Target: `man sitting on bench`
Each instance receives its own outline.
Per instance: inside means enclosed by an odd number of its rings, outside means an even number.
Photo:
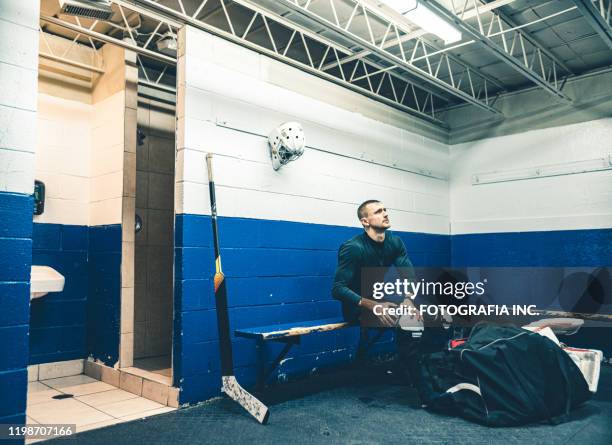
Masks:
[[[394,303],[374,300],[371,296],[371,290],[362,289],[362,273],[366,272],[365,268],[388,268],[394,265],[403,278],[414,280],[414,270],[403,242],[399,237],[388,231],[391,226],[387,210],[379,200],[367,200],[358,207],[357,213],[359,220],[364,228],[364,232],[344,242],[340,247],[338,255],[338,263],[332,290],[333,297],[341,301],[344,318],[351,323],[360,323],[364,326],[396,327],[398,318],[381,309],[396,306]],[[418,361],[423,353],[437,351],[442,349],[445,339],[431,329],[425,329],[421,341],[415,346],[411,332],[396,328],[396,343],[398,347],[400,378],[404,377],[403,373],[407,370],[414,385],[419,387]],[[402,304],[413,305],[412,301],[407,293]]]

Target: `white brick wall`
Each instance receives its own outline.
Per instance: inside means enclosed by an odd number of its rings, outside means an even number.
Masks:
[[[593,228],[612,226],[612,175],[611,171],[478,186],[471,185],[472,174],[569,162],[606,156],[612,152],[612,118],[528,132],[451,146],[451,158],[445,145],[410,132],[399,120],[393,125],[350,110],[348,98],[355,96],[355,110],[362,110],[363,98],[333,86],[346,104],[341,108],[316,98],[316,82],[309,75],[196,30],[186,28],[187,49],[181,61],[178,115],[176,190],[176,212],[205,214],[209,212],[204,155],[214,151],[220,214],[225,215],[358,226],[353,214],[355,206],[364,199],[379,197],[391,208],[395,229],[447,234],[451,220],[453,233]],[[28,2],[7,2],[0,12],[0,190],[31,194],[34,176],[47,183],[47,212],[35,221],[71,224],[108,224],[120,222],[124,132],[122,109],[125,96],[120,92],[93,106],[39,94],[36,104],[37,23],[22,10],[35,7]],[[274,173],[270,165],[265,134],[284,120],[299,120],[304,126],[309,147],[301,159]],[[278,78],[283,72],[297,84],[293,89],[278,86]],[[410,172],[429,171],[441,177],[450,176],[450,182]],[[151,126],[167,127],[169,123],[151,122]]]
[[[34,158],[36,129],[37,71],[39,2],[35,0],[4,0],[0,9],[0,191],[31,194],[33,192],[34,178]]]
[[[89,225],[121,224],[122,209],[124,146],[124,123],[125,91],[122,90],[93,105],[92,136],[92,145],[90,193],[90,206]]]
[[[46,196],[45,213],[34,218],[34,222],[64,224],[87,225],[89,217],[89,198],[91,142],[93,111],[92,105],[39,93],[38,100],[38,137],[35,163],[36,167],[36,178],[44,182],[46,187]]]
[[[186,50],[179,62],[178,144],[175,199],[177,213],[209,214],[205,159],[206,152],[214,152],[219,215],[295,221],[350,226],[359,226],[354,214],[357,205],[365,199],[382,199],[390,209],[395,230],[448,234],[448,182],[408,172],[423,170],[432,171],[440,177],[448,175],[447,146],[403,129],[330,104],[306,94],[279,87],[268,80],[266,68],[271,64],[285,70],[297,81],[301,78],[308,79],[308,75],[254,53],[189,27],[185,30]],[[287,120],[298,120],[304,127],[308,148],[302,158],[274,173],[269,160],[266,135],[276,126]],[[237,56],[241,63],[236,67]]]
[[[522,169],[551,164],[561,164],[606,157],[612,153],[612,119],[608,118],[582,123],[487,139],[451,146],[452,167],[451,186],[451,217],[453,233],[505,232],[605,228],[612,228],[612,170],[508,182],[477,185],[472,185],[472,175],[476,173]]]
[[[121,224],[124,157],[124,110],[125,92],[122,90],[94,104],[86,103],[45,94],[39,94],[38,135],[36,145],[36,178],[46,183],[46,202],[44,214],[34,218],[34,222],[85,225]]]
[[[36,154],[36,179],[42,180],[46,186],[46,198],[45,213],[34,218],[34,222],[83,225],[117,224],[121,222],[123,177],[123,139],[124,131],[123,110],[125,93],[121,91],[93,105],[44,94],[38,96],[38,132]],[[10,176],[13,181],[20,180],[21,176],[14,173]]]

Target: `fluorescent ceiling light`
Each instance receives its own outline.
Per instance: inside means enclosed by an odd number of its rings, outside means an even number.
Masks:
[[[415,0],[382,0],[382,2],[405,17],[411,22],[428,32],[434,34],[443,40],[447,44],[455,43],[461,40],[462,36],[460,31],[433,12],[421,1]]]
[[[112,17],[113,13],[110,0],[59,0],[62,14],[86,17],[87,18],[107,21]]]

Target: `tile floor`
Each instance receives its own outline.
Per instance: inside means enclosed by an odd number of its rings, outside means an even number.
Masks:
[[[154,357],[135,359],[133,367],[123,368],[120,370],[135,375],[170,386],[172,384],[170,356],[160,356],[158,357]]]
[[[164,356],[160,356],[143,358],[139,358],[134,360],[134,367],[169,377],[171,377],[171,358],[168,354]]]
[[[28,384],[27,419],[27,424],[77,424],[77,433],[93,429],[173,411],[175,409],[138,396],[84,375],[71,376],[32,382]],[[54,397],[63,394],[72,394],[73,398],[54,399]],[[25,443],[32,443],[40,440],[30,440]]]

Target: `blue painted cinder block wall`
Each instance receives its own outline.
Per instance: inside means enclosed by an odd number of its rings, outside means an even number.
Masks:
[[[31,308],[30,335],[30,364],[45,363],[82,358],[86,355],[85,342],[86,310],[88,287],[88,226],[36,223],[33,228],[33,264],[51,266],[66,278],[63,292],[50,293],[43,297],[32,301]]]
[[[360,229],[335,226],[238,218],[219,218],[223,265],[228,281],[231,320],[234,328],[340,316],[339,305],[329,294],[336,262],[337,248],[345,240],[359,233]],[[30,329],[30,363],[41,363],[93,356],[112,366],[118,359],[120,314],[121,225],[88,227],[51,224],[33,224],[33,264],[49,264],[67,277],[64,292],[49,295],[32,303]],[[214,274],[210,217],[195,215],[176,215],[175,290],[175,385],[182,387],[182,403],[202,400],[218,394],[219,371],[215,305],[210,277]],[[415,266],[537,266],[596,266],[612,264],[612,230],[580,230],[572,231],[477,234],[447,236],[396,232],[404,241]],[[336,332],[307,336],[300,347],[295,348],[273,378],[279,380],[310,372],[314,369],[349,361],[354,354],[358,339],[357,330],[349,329]],[[246,385],[254,383],[256,352],[252,340],[233,338],[236,372]],[[609,349],[608,337],[587,332],[573,338],[575,345]],[[387,352],[393,348],[391,335],[384,337],[373,352]],[[25,287],[24,283],[3,284],[2,290]],[[266,352],[270,360],[280,346],[271,344]],[[9,320],[8,311],[3,311],[4,320]]]
[[[324,225],[222,217],[219,221],[223,267],[227,280],[232,328],[236,328],[340,316],[340,304],[331,298],[330,289],[336,264],[337,248],[343,241],[359,233],[361,229]],[[181,404],[199,401],[219,394],[219,369],[215,305],[211,278],[214,272],[210,217],[194,215],[177,215],[175,233],[175,288],[174,385],[181,388]],[[571,231],[479,234],[453,236],[395,232],[404,240],[414,266],[530,266],[597,266],[612,264],[612,230],[581,230]],[[340,331],[306,336],[299,347],[293,349],[272,379],[279,381],[350,360],[354,356],[359,335],[355,328]],[[234,358],[236,375],[247,386],[255,382],[256,349],[252,340],[233,337]],[[605,344],[594,343],[590,333],[585,340],[578,336],[573,337],[574,345],[605,348]],[[391,351],[393,344],[391,335],[384,337],[377,352]],[[281,347],[270,343],[266,353],[269,361]]]
[[[452,235],[452,265],[458,267],[472,266],[491,267],[587,267],[612,266],[612,229],[587,229],[581,230],[540,231],[526,232],[470,234]]]
[[[452,255],[452,266],[457,267],[507,267],[528,268],[530,274],[549,274],[550,270],[536,268],[555,268],[555,272],[567,275],[582,267],[589,272],[604,267],[612,267],[612,229],[585,229],[583,230],[567,230],[453,235],[451,243]],[[612,338],[610,328],[602,327],[583,328],[578,333],[564,340],[572,346],[598,349],[603,350],[606,357],[612,356]],[[587,301],[583,300],[577,305],[570,304],[560,308],[565,311],[590,312],[602,311],[609,314],[612,307],[612,295],[593,297],[585,295]],[[519,282],[514,283],[510,290],[515,293],[520,293],[520,286],[527,281],[523,279],[523,283]],[[603,287],[609,292],[610,286],[609,282]],[[559,292],[559,288],[555,287],[553,291]],[[531,289],[523,289],[525,293]],[[547,276],[543,281],[550,280]]]
[[[43,223],[36,223],[33,227],[33,264],[50,266],[65,276],[65,286],[62,292],[50,293],[44,297],[33,301],[31,307],[30,334],[30,364],[44,363],[84,358],[90,355],[111,365],[117,361],[119,340],[121,239],[121,225],[91,226],[84,226]]]
[[[32,218],[33,200],[31,196],[23,194],[0,192],[0,269],[0,424],[25,424],[28,352],[28,338],[30,307],[30,269],[32,261]]]
[[[330,291],[337,260],[337,250],[342,242],[361,232],[356,228],[278,221],[223,217],[219,221],[223,268],[227,281],[232,329],[306,320],[341,317],[340,304],[331,297]],[[175,289],[174,384],[181,388],[181,403],[200,401],[219,394],[220,383],[215,304],[211,278],[214,272],[210,216],[181,214],[176,216],[175,237]],[[348,361],[354,356],[358,342],[358,328],[309,335],[289,354],[272,379],[280,380]],[[416,266],[450,264],[450,244],[448,236],[395,232],[403,238]],[[233,338],[235,371],[241,382],[248,386],[255,382],[256,349],[252,339]],[[374,352],[390,351],[394,346],[390,332],[382,338]],[[270,344],[265,353],[271,361],[282,345]]]
[[[87,305],[86,345],[87,354],[112,367],[118,360],[119,353],[121,278],[121,224],[95,226],[89,227],[88,260],[88,276],[89,274]]]
[[[236,328],[340,316],[339,304],[329,294],[336,262],[337,248],[345,240],[359,233],[360,229],[335,226],[238,218],[219,218],[224,271],[227,275],[232,325]],[[35,223],[33,230],[33,264],[48,264],[64,274],[67,278],[64,292],[50,295],[32,303],[30,331],[30,364],[93,356],[112,366],[118,359],[120,314],[121,225],[88,227]],[[211,278],[214,273],[210,217],[195,215],[177,215],[175,233],[175,329],[174,351],[175,385],[182,388],[181,403],[193,402],[217,395],[219,390],[219,370],[215,306]],[[447,236],[396,232],[404,241],[415,266],[537,266],[598,266],[612,264],[612,230],[580,230],[572,231],[477,234]],[[349,329],[305,337],[302,345],[294,349],[272,379],[282,380],[350,360],[354,356],[359,332]],[[233,338],[236,374],[248,385],[255,382],[256,351],[252,340]],[[572,339],[576,346],[598,347],[607,351],[610,346],[606,336],[588,331]],[[373,352],[387,352],[393,349],[392,337],[388,335],[382,339]],[[270,360],[281,346],[270,344],[266,353]],[[18,282],[9,284],[2,283],[3,290],[27,286]],[[3,311],[3,323],[10,319],[9,312]]]

